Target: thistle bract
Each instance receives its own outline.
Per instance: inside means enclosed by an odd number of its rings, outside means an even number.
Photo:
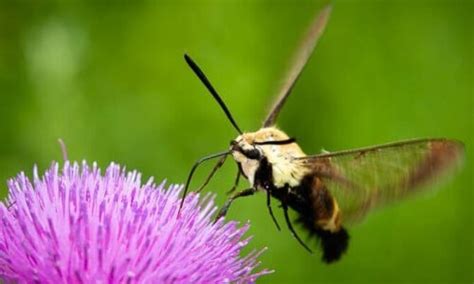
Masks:
[[[245,257],[240,256],[241,250],[250,240],[242,238],[249,225],[239,227],[237,223],[220,220],[213,225],[211,217],[215,210],[212,199],[209,195],[200,200],[198,195],[189,195],[178,217],[180,186],[170,186],[166,190],[163,184],[156,186],[151,179],[146,184],[142,184],[140,175],[137,171],[127,172],[117,164],[111,164],[103,175],[95,164],[91,167],[84,162],[80,165],[66,162],[61,171],[57,162],[40,178],[35,168],[32,182],[22,173],[8,182],[9,192],[7,205],[0,203],[0,275],[5,281],[49,283],[197,283],[254,282],[257,277],[269,271],[254,272],[259,252],[253,252]]]

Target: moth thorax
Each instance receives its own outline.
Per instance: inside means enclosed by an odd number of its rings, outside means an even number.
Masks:
[[[258,150],[262,157],[266,159],[271,168],[272,172],[273,182],[276,187],[282,187],[286,185],[293,186],[298,186],[302,178],[307,174],[308,170],[298,162],[296,158],[306,156],[300,147],[294,142],[286,144],[258,144],[264,142],[289,140],[289,136],[282,131],[274,127],[267,128],[263,128],[255,132],[244,133],[238,137],[235,141],[240,149],[247,151],[252,150]],[[244,154],[234,151],[233,154],[235,160],[240,164],[243,171],[253,187],[255,177],[255,173],[260,166],[260,161],[248,158]]]

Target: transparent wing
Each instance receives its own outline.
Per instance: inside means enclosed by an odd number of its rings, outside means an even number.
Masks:
[[[379,206],[402,199],[419,190],[427,183],[431,182],[459,164],[463,156],[464,148],[463,144],[457,141],[444,139],[423,139],[406,141],[360,149],[297,158],[307,166],[311,167],[321,179],[336,199],[341,210],[343,223],[353,223],[362,219],[368,211]]]
[[[329,18],[332,6],[328,5],[317,15],[308,32],[297,50],[293,59],[291,67],[285,78],[285,80],[279,92],[275,101],[263,123],[263,127],[268,127],[274,125],[277,117],[298,78],[311,55],[317,43],[323,32]]]

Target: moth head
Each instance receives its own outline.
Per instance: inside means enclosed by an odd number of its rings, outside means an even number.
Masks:
[[[262,158],[262,154],[261,150],[257,146],[252,143],[249,143],[244,137],[245,134],[239,136],[234,140],[231,141],[230,145],[230,149],[234,158],[238,164],[242,164],[253,161],[258,162]]]
[[[265,154],[264,147],[271,145],[281,145],[290,143],[294,142],[292,138],[291,140],[284,132],[273,127],[269,127],[267,128],[263,128],[255,132],[250,132],[239,135],[236,139],[232,140],[230,144],[232,153],[237,162],[245,162],[248,160],[260,160]]]

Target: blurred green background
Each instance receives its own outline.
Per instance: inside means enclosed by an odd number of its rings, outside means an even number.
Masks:
[[[71,159],[97,161],[104,167],[112,160],[160,180],[165,179],[173,183],[183,183],[193,162],[204,155],[225,149],[236,134],[218,107],[183,61],[183,53],[188,52],[199,63],[226,101],[241,127],[249,131],[259,127],[295,47],[314,15],[326,3],[319,1],[290,1],[140,2],[115,4],[77,1],[73,4],[1,1],[0,7],[0,180],[5,180],[23,170],[30,174],[34,163],[44,170],[53,160],[62,160],[57,139],[64,138]],[[279,118],[279,126],[296,138],[307,153],[318,153],[322,148],[332,151],[419,137],[449,137],[465,141],[467,156],[463,170],[434,193],[408,200],[372,214],[366,221],[350,229],[351,239],[349,253],[338,263],[328,266],[321,262],[318,253],[310,255],[292,238],[287,230],[277,231],[267,213],[264,194],[240,200],[230,209],[229,218],[251,221],[252,248],[269,247],[261,258],[263,267],[275,269],[275,273],[260,279],[260,283],[365,283],[369,282],[420,283],[473,283],[473,174],[474,91],[473,78],[474,54],[474,9],[472,1],[335,1],[332,16],[325,34]],[[207,189],[217,193],[217,204],[222,204],[234,178],[235,165],[229,161]],[[204,166],[197,176],[195,186],[209,169]],[[7,196],[6,184],[2,181],[1,194]]]

